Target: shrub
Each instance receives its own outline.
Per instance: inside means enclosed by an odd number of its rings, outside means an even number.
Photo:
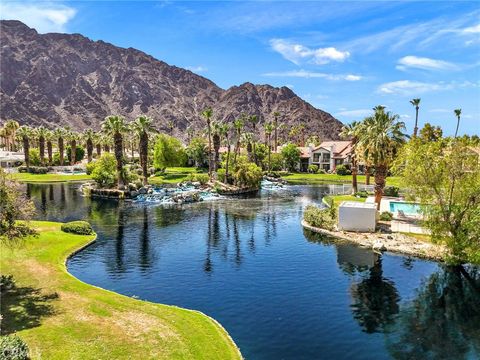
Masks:
[[[336,167],[336,174],[341,176],[350,175],[351,173],[350,171],[345,165],[341,164],[337,166]]]
[[[29,161],[31,166],[40,166],[41,164],[39,152],[39,150],[35,148],[29,150]]]
[[[368,197],[368,193],[364,190],[363,191],[359,191],[355,193],[355,196],[358,197],[362,198],[366,198]]]
[[[181,166],[186,162],[187,157],[184,148],[182,144],[178,139],[165,134],[161,134],[157,136],[156,141],[154,147],[153,162],[155,169],[160,170],[164,170],[166,167]]]
[[[209,182],[209,178],[208,174],[190,174],[193,175],[194,180],[192,181],[196,181],[199,182],[203,185]]]
[[[258,188],[263,177],[263,174],[261,168],[255,164],[247,161],[245,157],[239,157],[232,172],[232,177],[236,186],[243,187],[254,188]]]
[[[283,169],[284,161],[282,155],[278,153],[272,153],[271,156],[271,162],[270,167],[271,165],[271,171],[280,171]]]
[[[25,360],[29,359],[29,350],[27,345],[22,339],[15,335],[10,335],[8,336],[2,336],[0,340],[0,359],[5,360]]]
[[[73,221],[66,223],[62,224],[61,229],[64,232],[82,235],[90,235],[94,233],[94,232],[91,226],[88,222],[84,221]]]
[[[95,161],[95,165],[91,175],[99,187],[105,187],[109,188],[114,186],[117,180],[116,175],[116,160],[113,154],[107,153],[103,153],[99,159],[100,160]]]
[[[318,165],[313,165],[313,164],[308,166],[308,173],[312,173],[313,174],[317,173],[319,169]]]
[[[76,162],[80,162],[84,159],[85,153],[85,149],[81,146],[77,145],[76,148],[75,155],[75,160]],[[69,163],[71,163],[71,147],[69,146],[67,146],[65,150],[66,154],[66,158],[67,158]]]
[[[300,161],[300,157],[301,153],[300,149],[294,144],[293,143],[289,143],[282,148],[281,153],[282,156],[284,160],[286,168],[290,171],[295,171],[297,168]]]
[[[393,214],[391,212],[385,211],[380,214],[380,217],[379,217],[381,221],[391,221],[393,217]]]
[[[394,197],[398,197],[399,193],[399,188],[394,186],[388,186],[384,188],[384,195],[387,196]]]
[[[4,292],[15,288],[15,281],[13,277],[13,275],[0,275],[0,291]]]
[[[91,175],[94,169],[95,169],[96,163],[95,161],[91,162],[86,165],[86,173],[87,175]]]
[[[218,180],[224,183],[226,183],[226,177],[225,179],[226,171],[226,170],[222,168],[217,170],[217,176]]]
[[[335,210],[333,207],[329,209],[321,209],[313,205],[309,205],[305,210],[304,215],[304,221],[310,225],[316,227],[328,230],[334,230],[336,221]]]
[[[28,170],[26,166],[21,166],[17,168],[20,173],[28,173],[26,172],[33,174],[44,174],[48,173],[49,169],[50,168],[45,167],[35,166],[30,166]]]
[[[323,169],[319,169],[318,172],[320,174],[324,174],[328,173],[324,170],[326,169],[321,168]]]

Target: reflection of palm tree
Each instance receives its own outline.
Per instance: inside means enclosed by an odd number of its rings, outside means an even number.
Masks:
[[[124,236],[125,214],[124,207],[121,205],[119,205],[118,210],[118,223],[116,239],[116,265],[117,271],[124,272],[125,268],[124,267]]]
[[[151,266],[150,261],[149,237],[148,229],[149,227],[148,214],[148,210],[146,206],[144,206],[143,211],[143,226],[140,233],[140,244],[141,242],[140,261],[141,269],[144,270],[148,269]]]
[[[206,257],[204,265],[204,271],[208,273],[212,271],[211,250],[211,237],[212,231],[211,227],[212,223],[212,209],[210,206],[209,210],[208,221],[207,240],[207,244]]]
[[[393,282],[383,277],[381,257],[370,270],[369,276],[365,278],[359,283],[352,286],[351,293],[354,302],[352,306],[353,317],[357,320],[363,331],[368,333],[383,332],[386,326],[393,323],[395,316],[399,311],[399,307],[398,303],[400,298]]]
[[[437,359],[464,359],[480,355],[480,338],[479,334],[480,314],[480,274],[478,268],[445,267],[429,277],[419,289],[414,300],[400,312],[398,321],[390,327],[387,336],[387,348],[394,359],[422,359],[426,358]]]
[[[233,231],[235,243],[235,261],[237,265],[240,265],[242,261],[241,250],[239,232],[237,222],[237,216],[233,214]]]

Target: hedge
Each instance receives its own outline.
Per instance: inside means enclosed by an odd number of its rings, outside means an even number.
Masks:
[[[84,221],[73,221],[66,223],[62,224],[61,229],[61,230],[65,232],[70,233],[81,235],[90,235],[94,233],[94,232],[91,226],[88,222]]]

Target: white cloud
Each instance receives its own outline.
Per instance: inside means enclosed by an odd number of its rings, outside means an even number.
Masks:
[[[398,60],[398,64],[399,64],[396,68],[400,70],[404,70],[408,68],[414,68],[426,70],[457,70],[458,66],[452,63],[445,61],[428,58],[424,57],[410,56],[406,56]]]
[[[411,116],[407,114],[402,114],[401,113],[400,118],[407,119],[411,118]]]
[[[385,83],[379,86],[377,90],[379,93],[386,94],[395,94],[407,96],[416,96],[414,95],[427,92],[457,89],[476,87],[480,87],[480,82],[476,82],[478,83],[468,81],[460,82],[453,81],[451,82],[445,82],[429,83],[407,80],[401,80],[397,81]]]
[[[53,2],[19,3],[12,3],[4,2],[0,4],[0,15],[1,19],[20,20],[29,26],[35,28],[39,33],[56,32],[65,32],[67,23],[76,15],[77,10],[71,7]]]
[[[298,65],[304,61],[319,65],[327,64],[333,61],[342,62],[350,56],[349,51],[340,51],[333,47],[312,49],[300,44],[296,44],[283,39],[270,39],[270,45],[273,50],[279,53],[286,59]]]
[[[464,28],[462,32],[466,34],[475,34],[480,33],[480,24],[473,26],[465,28]]]
[[[371,115],[373,111],[371,110],[373,109],[358,109],[354,110],[347,110],[341,111],[335,114],[335,116],[342,117],[357,117],[355,118],[361,117],[365,117]]]
[[[208,71],[208,68],[207,68],[203,66],[188,66],[184,68],[186,69],[196,73],[199,73]]]
[[[358,75],[348,74],[332,74],[317,72],[307,71],[302,69],[300,70],[296,70],[281,72],[275,72],[265,73],[261,76],[274,77],[287,77],[310,78],[323,78],[329,80],[338,81],[342,80],[349,81],[358,81],[362,79],[362,76]]]

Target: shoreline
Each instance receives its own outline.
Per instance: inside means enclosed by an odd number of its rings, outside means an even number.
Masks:
[[[377,252],[382,252],[386,251],[435,261],[444,262],[447,252],[446,248],[442,245],[424,242],[402,233],[393,233],[389,234],[383,233],[362,233],[342,231],[330,231],[312,226],[302,219],[301,224],[305,229],[341,240],[346,241]]]

